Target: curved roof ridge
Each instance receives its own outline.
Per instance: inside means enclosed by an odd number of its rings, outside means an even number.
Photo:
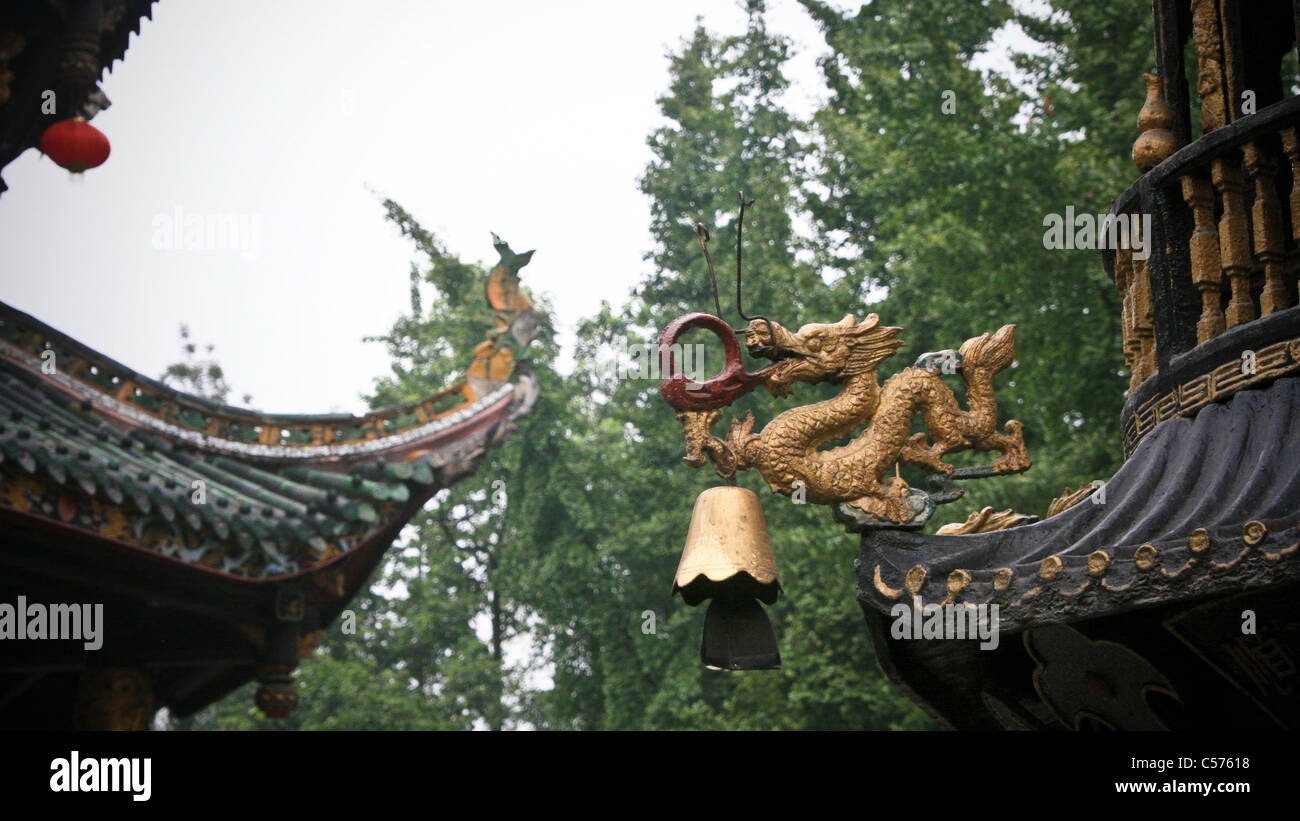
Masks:
[[[0,357],[48,380],[83,400],[87,400],[126,423],[142,427],[205,448],[256,457],[324,459],[383,451],[435,434],[497,404],[514,391],[507,378],[515,372],[512,350],[491,340],[481,343],[470,368],[482,377],[458,379],[450,386],[413,402],[379,408],[362,415],[268,413],[219,403],[175,388],[131,368],[6,303],[0,302]],[[53,349],[58,368],[51,373],[44,365],[43,353]]]

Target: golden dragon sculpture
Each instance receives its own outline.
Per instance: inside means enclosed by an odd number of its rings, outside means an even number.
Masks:
[[[895,464],[916,465],[942,480],[1019,473],[1031,466],[1020,423],[1010,419],[999,432],[993,378],[1010,364],[1015,356],[1014,324],[968,340],[957,349],[922,355],[917,362],[879,383],[876,369],[904,343],[897,338],[902,328],[883,326],[875,313],[858,322],[852,314],[835,323],[803,325],[796,333],[767,318],[753,318],[742,332],[750,355],[775,361],[754,374],[744,372],[737,333],[715,315],[696,313],[680,317],[663,332],[659,352],[668,369],[661,391],[681,421],[686,441],[686,462],[697,467],[711,461],[721,477],[730,479],[740,470],[757,469],[773,491],[790,496],[802,491],[807,502],[836,505],[856,518],[884,526],[920,526],[933,511],[935,502],[950,501],[962,492],[946,490],[947,498],[934,498],[895,475]],[[711,433],[721,414],[719,409],[762,384],[776,397],[789,396],[795,383],[833,382],[843,386],[834,398],[785,411],[756,433],[753,414],[732,422],[724,439]],[[703,383],[691,380],[676,367],[677,339],[685,331],[700,326],[720,336],[727,353],[721,374]],[[958,469],[943,460],[947,454],[970,449],[1001,453],[989,466]],[[962,408],[941,373],[959,373],[965,384],[968,408]],[[924,420],[924,432],[911,433],[917,414]],[[860,430],[847,444],[821,449]]]

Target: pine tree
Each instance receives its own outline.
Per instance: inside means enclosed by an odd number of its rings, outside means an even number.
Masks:
[[[714,310],[706,263],[693,225],[709,228],[725,318],[736,324],[733,270],[741,191],[755,203],[744,211],[744,309],[797,325],[799,320],[842,316],[848,304],[844,285],[826,285],[814,267],[800,260],[803,242],[794,228],[807,153],[805,128],[781,106],[790,45],[766,28],[762,2],[748,2],[748,28],[736,37],[718,38],[699,26],[670,59],[670,88],[659,102],[667,124],[650,135],[653,157],[640,186],[651,199],[653,248],[647,257],[651,270],[624,311],[607,309],[580,328],[577,379],[596,400],[585,410],[592,422],[590,438],[566,452],[565,463],[586,480],[587,504],[571,504],[572,517],[601,572],[601,607],[576,599],[568,614],[543,613],[557,651],[556,689],[538,699],[549,710],[576,703],[569,726],[593,728],[828,729],[924,726],[927,720],[886,683],[874,661],[860,611],[851,594],[857,540],[832,521],[829,511],[773,496],[755,474],[741,474],[738,482],[760,493],[787,595],[769,611],[782,643],[784,670],[731,676],[705,670],[699,663],[698,648],[704,608],[690,608],[668,594],[695,495],[720,481],[708,470],[684,466],[681,428],[658,392],[658,380],[621,380],[595,366],[602,350],[652,342],[671,319],[689,310]],[[751,394],[728,411],[770,419],[783,407],[769,397]],[[706,372],[720,368],[720,345],[711,334],[682,339],[707,345]],[[642,632],[646,612],[655,614],[655,633]]]

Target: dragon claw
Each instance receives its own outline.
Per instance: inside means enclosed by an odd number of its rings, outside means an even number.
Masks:
[[[935,510],[935,504],[924,491],[907,487],[903,482],[903,491],[895,498],[868,495],[840,505],[838,512],[859,528],[917,528],[923,526]]]

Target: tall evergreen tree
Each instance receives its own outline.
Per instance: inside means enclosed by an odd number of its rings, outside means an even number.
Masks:
[[[640,182],[652,205],[650,271],[624,311],[607,309],[580,328],[577,379],[584,394],[599,398],[584,410],[592,422],[590,439],[567,442],[563,462],[585,479],[586,500],[570,503],[571,519],[605,577],[598,580],[600,603],[566,596],[569,611],[543,611],[559,666],[554,690],[539,697],[542,706],[570,718],[569,726],[596,728],[828,729],[926,726],[926,719],[883,681],[852,593],[856,541],[831,520],[829,512],[770,494],[756,475],[741,475],[739,482],[761,494],[787,595],[770,610],[786,664],[781,671],[733,675],[705,671],[697,658],[704,608],[690,609],[668,594],[695,495],[719,481],[710,472],[684,466],[682,430],[658,393],[658,379],[621,379],[596,365],[601,351],[651,343],[672,318],[688,310],[714,310],[706,265],[693,225],[709,227],[726,316],[736,322],[732,276],[740,191],[755,202],[744,214],[745,308],[791,322],[846,311],[845,288],[826,285],[814,267],[800,261],[801,241],[794,228],[798,187],[806,157],[804,127],[781,106],[790,44],[768,32],[761,2],[749,2],[747,30],[735,37],[717,38],[700,26],[670,58],[670,87],[659,103],[668,122],[650,136],[653,159]],[[782,408],[768,396],[750,395],[731,410],[769,419]],[[707,345],[705,372],[719,368],[720,345],[710,334],[683,339]],[[653,614],[654,633],[641,630]]]

